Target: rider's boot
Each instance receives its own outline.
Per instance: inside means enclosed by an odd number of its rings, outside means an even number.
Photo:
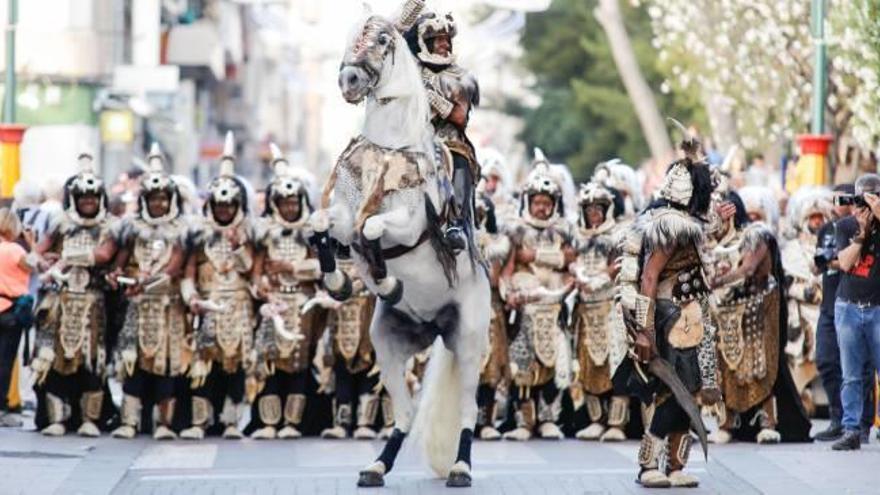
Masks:
[[[454,193],[450,206],[447,211],[447,225],[444,236],[448,246],[456,252],[462,251],[467,248],[468,228],[472,221],[472,208],[473,182],[469,165],[466,160],[455,157],[454,162],[454,168],[452,182]]]

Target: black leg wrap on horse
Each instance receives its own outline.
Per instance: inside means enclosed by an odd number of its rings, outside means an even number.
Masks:
[[[395,461],[407,433],[405,433],[396,428],[395,428],[390,436],[377,460],[383,463],[386,469],[385,474],[389,473],[392,469]]]
[[[333,273],[336,269],[336,262],[330,238],[327,232],[320,233],[315,233],[309,240],[312,245],[316,247],[320,268],[323,273]]]
[[[403,292],[403,282],[397,279],[394,287],[391,292],[384,296],[380,295],[379,297],[384,301],[390,305],[393,306],[400,302],[402,298]]]
[[[471,452],[472,442],[474,434],[473,430],[469,428],[466,428],[461,431],[458,452],[456,462],[463,461],[469,466],[471,466]]]
[[[379,281],[387,277],[387,268],[382,251],[381,244],[379,239],[367,241],[368,253],[368,260],[370,263],[370,272],[374,280]]]
[[[330,297],[337,301],[344,302],[351,298],[353,291],[353,285],[351,279],[347,274],[343,273],[344,279],[343,286],[339,290],[335,291],[331,290],[325,286],[325,288]]]

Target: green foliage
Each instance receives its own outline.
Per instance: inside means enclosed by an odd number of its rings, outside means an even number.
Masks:
[[[596,163],[618,156],[633,165],[650,156],[631,102],[620,79],[604,32],[592,14],[597,0],[554,0],[547,12],[528,14],[523,40],[525,52],[523,63],[537,78],[534,90],[542,97],[542,103],[535,109],[511,107],[511,111],[523,116],[526,122],[521,137],[529,147],[540,146],[551,160],[569,164],[576,178],[587,179]],[[685,95],[663,95],[659,89],[663,79],[656,62],[656,53],[651,44],[652,34],[649,16],[641,9],[631,7],[628,2],[620,2],[632,45],[644,75],[653,90],[662,114],[676,117],[684,122],[703,122],[698,99]]]

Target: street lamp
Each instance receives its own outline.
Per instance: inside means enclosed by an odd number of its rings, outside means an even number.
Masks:
[[[795,188],[812,185],[824,185],[829,182],[828,171],[827,155],[830,144],[833,140],[833,136],[825,133],[824,117],[826,97],[827,73],[826,41],[824,31],[825,9],[825,0],[812,0],[811,10],[812,36],[814,47],[813,87],[812,104],[811,133],[797,136],[801,151],[801,156],[796,166],[794,182]]]
[[[15,68],[15,35],[18,13],[18,0],[9,0],[8,7],[8,24],[6,28],[6,72],[4,94],[3,123],[0,127],[0,197],[6,198],[12,196],[13,189],[20,176],[20,146],[26,126],[15,124],[16,87]]]

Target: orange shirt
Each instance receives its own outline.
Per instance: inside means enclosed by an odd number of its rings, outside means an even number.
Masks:
[[[0,241],[0,297],[0,312],[4,312],[11,307],[12,303],[8,298],[14,299],[19,297],[28,293],[29,276],[29,272],[20,266],[21,260],[25,257],[27,253],[19,244],[5,241]]]

